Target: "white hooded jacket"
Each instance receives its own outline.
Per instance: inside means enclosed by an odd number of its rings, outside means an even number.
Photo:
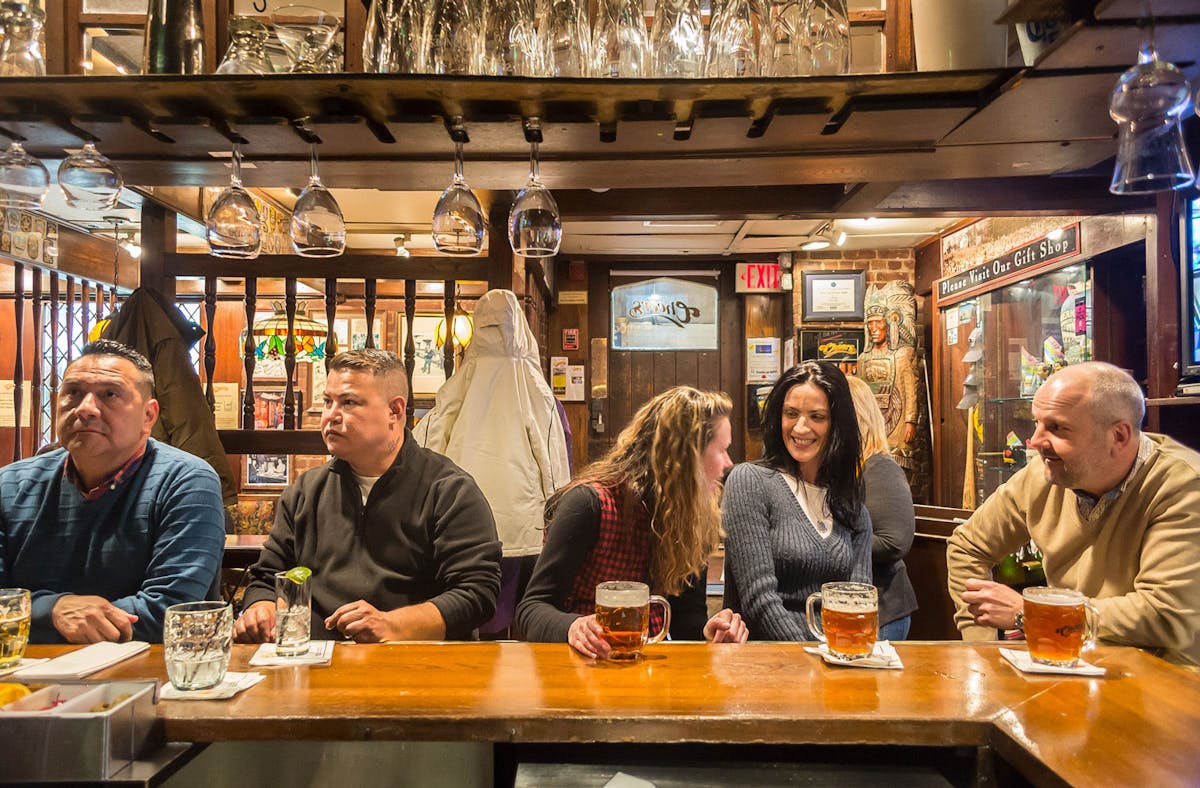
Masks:
[[[570,480],[565,434],[550,387],[541,372],[537,342],[512,291],[493,289],[482,296],[475,307],[473,340],[466,352],[462,366],[438,390],[435,406],[417,425],[412,434],[419,443],[450,458],[473,477],[491,505],[505,558],[539,554],[543,540],[543,507],[550,494]]]

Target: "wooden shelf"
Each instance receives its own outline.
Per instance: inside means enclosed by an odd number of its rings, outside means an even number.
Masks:
[[[1152,398],[1146,400],[1146,407],[1166,407],[1195,406],[1200,405],[1200,397],[1168,397],[1164,398]]]

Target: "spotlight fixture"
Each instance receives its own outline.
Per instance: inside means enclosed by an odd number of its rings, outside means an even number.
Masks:
[[[829,234],[830,223],[827,222],[821,226],[804,241],[800,247],[801,251],[818,251],[828,249],[832,244]]]
[[[843,247],[847,239],[847,235],[845,231],[840,231],[835,243],[836,247]]]
[[[409,258],[411,255],[410,251],[407,249],[406,244],[409,238],[408,234],[402,234],[394,237],[394,243],[397,257],[404,258]]]

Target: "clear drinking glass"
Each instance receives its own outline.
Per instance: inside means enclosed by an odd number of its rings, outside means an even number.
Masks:
[[[807,16],[809,41],[807,47],[811,61],[811,67],[809,73],[817,75],[836,75],[848,73],[850,66],[849,18],[845,0],[812,0]]]
[[[650,49],[641,0],[601,0],[594,28],[592,43],[593,72],[596,76],[614,78],[638,78],[647,76],[650,57]]]
[[[294,204],[290,226],[290,235],[294,251],[300,256],[311,257],[327,257],[338,256],[344,253],[346,228],[342,212],[332,193],[324,187],[319,177],[317,148],[314,143],[311,147],[311,173],[309,182]]]
[[[14,141],[0,157],[0,207],[35,209],[41,206],[49,189],[50,181],[49,171],[41,161],[27,153],[19,142]]]
[[[432,233],[435,246],[440,253],[456,256],[476,255],[482,251],[486,221],[480,204],[463,177],[463,143],[456,141],[455,170],[452,183],[442,194],[436,206],[432,220]]]
[[[764,76],[775,77],[788,77],[808,75],[811,65],[811,55],[807,47],[808,11],[812,0],[764,0],[764,22],[761,55]]]
[[[212,256],[243,259],[252,259],[258,256],[262,242],[261,219],[253,199],[243,186],[241,178],[241,157],[239,148],[235,144],[233,151],[230,185],[223,190],[212,205],[206,218],[206,237]]]
[[[182,691],[200,690],[215,686],[223,681],[230,659],[233,628],[233,613],[230,604],[213,601],[202,601],[173,605],[167,608],[164,622],[163,643],[167,674],[172,685]]]
[[[28,641],[31,618],[31,599],[29,590],[21,588],[1,588],[0,593],[0,669],[11,667],[22,659]]]
[[[4,30],[0,42],[0,76],[27,77],[42,76],[46,74],[45,62],[40,50],[39,38],[45,19],[45,13],[35,5],[17,2],[0,3],[0,24]]]
[[[333,43],[341,23],[340,18],[336,15],[316,7],[301,5],[286,5],[275,10],[271,16],[272,25],[278,38],[293,60],[291,73],[319,73],[318,63],[326,54]]]
[[[364,33],[363,50],[364,71],[368,73],[422,73],[428,71],[429,34],[430,12],[421,0],[372,0]]]
[[[86,210],[102,210],[113,209],[117,204],[125,181],[113,162],[99,152],[92,141],[87,141],[81,150],[70,155],[58,166],[57,181],[69,206]]]
[[[743,77],[754,77],[760,75],[760,32],[764,26],[760,0],[714,0],[705,63],[705,76],[712,78]]]
[[[826,644],[831,655],[844,660],[851,661],[871,656],[878,634],[878,599],[877,590],[873,585],[853,582],[831,582],[822,584],[820,592],[811,594],[806,601],[806,618],[809,628],[821,642]],[[822,611],[816,616],[815,609],[819,605]]]
[[[533,0],[484,0],[484,30],[483,43],[484,73],[496,76],[540,76],[543,72],[541,49],[537,36],[536,19]]]
[[[429,69],[432,73],[453,75],[483,74],[483,31],[482,27],[483,9],[479,0],[437,0],[430,32],[429,55]]]
[[[550,0],[541,28],[541,37],[545,50],[544,59],[546,74],[553,77],[585,77],[591,74],[591,27],[588,21],[586,0]]]
[[[1110,190],[1114,194],[1137,194],[1186,188],[1196,181],[1182,131],[1182,118],[1190,104],[1190,94],[1185,75],[1172,63],[1160,59],[1153,41],[1153,27],[1148,27],[1140,49],[1137,63],[1121,75],[1110,99],[1110,114],[1119,127],[1118,149]]]
[[[666,78],[700,78],[703,74],[703,62],[706,44],[699,0],[658,0],[651,34],[652,72],[655,77]]]
[[[233,16],[229,22],[230,46],[216,73],[221,74],[253,74],[260,75],[273,73],[273,67],[265,49],[270,33],[268,29],[260,20],[247,16]]]
[[[276,655],[283,657],[301,656],[308,653],[310,645],[311,599],[311,578],[306,576],[302,582],[297,582],[292,572],[278,572],[274,574],[276,597]]]
[[[511,210],[509,220],[509,239],[512,250],[521,256],[531,258],[551,257],[557,254],[561,243],[562,225],[557,205],[551,193],[540,181],[538,154],[538,143],[532,142],[531,149],[529,181],[516,197]]]

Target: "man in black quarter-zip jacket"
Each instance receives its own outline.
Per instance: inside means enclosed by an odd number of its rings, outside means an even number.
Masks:
[[[325,389],[321,431],[332,461],[306,473],[281,494],[274,524],[258,563],[254,566],[234,635],[239,642],[266,642],[274,639],[275,615],[274,573],[302,565],[312,569],[312,638],[347,638],[360,641],[471,639],[475,629],[493,615],[500,584],[501,547],[489,505],[472,478],[445,457],[416,444],[405,425],[407,381],[402,361],[391,352],[368,349],[341,353],[332,361]]]

